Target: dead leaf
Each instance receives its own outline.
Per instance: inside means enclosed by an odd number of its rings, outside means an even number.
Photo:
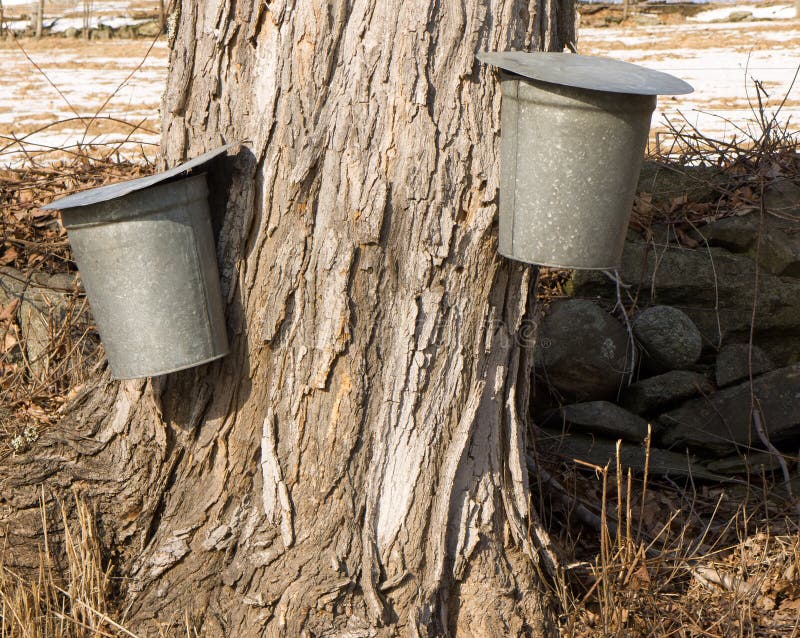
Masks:
[[[0,322],[4,322],[10,320],[15,317],[16,312],[20,304],[20,299],[16,298],[9,303],[0,310]]]
[[[76,397],[84,390],[85,384],[79,384],[70,390],[68,394],[64,398],[64,403],[68,403]]]
[[[781,603],[780,608],[781,611],[795,611],[800,612],[800,598],[793,598],[795,599],[785,600]]]
[[[18,339],[14,334],[10,332],[6,332],[3,338],[2,349],[3,354],[8,352],[15,347],[18,343]]]
[[[789,596],[793,597],[800,593],[796,585],[791,581],[781,578],[772,584],[771,590],[772,589],[776,595]]]
[[[8,265],[14,263],[18,259],[19,255],[15,248],[7,245],[7,246],[0,258],[0,264],[4,265]]]
[[[757,603],[759,607],[767,611],[773,611],[776,607],[776,602],[773,596],[758,596]]]
[[[675,232],[678,239],[681,244],[687,247],[692,249],[696,249],[700,245],[698,241],[689,236],[683,229],[678,226],[675,226]]]
[[[686,194],[681,195],[681,196],[670,199],[669,212],[670,214],[675,212],[678,210],[688,202],[688,198]]]
[[[18,372],[19,366],[17,363],[12,363],[2,362],[0,365],[0,376],[6,376],[14,374]]]
[[[647,589],[651,584],[651,579],[648,571],[645,565],[641,565],[633,574],[631,580],[631,586],[640,589]]]
[[[47,258],[41,254],[29,254],[27,260],[28,266],[35,266],[43,262]]]

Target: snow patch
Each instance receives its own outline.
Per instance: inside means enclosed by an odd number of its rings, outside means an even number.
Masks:
[[[741,138],[755,117],[750,105],[756,102],[753,80],[757,80],[769,91],[768,110],[777,108],[784,96],[788,98],[778,118],[779,122],[796,121],[800,116],[800,83],[792,84],[800,60],[795,47],[785,43],[800,41],[800,29],[795,22],[768,22],[718,23],[696,22],[680,24],[681,35],[677,37],[675,25],[654,25],[632,29],[626,26],[582,29],[580,36],[582,53],[612,57],[676,75],[695,87],[694,93],[681,96],[660,96],[652,121],[654,131],[665,130],[665,117],[678,124],[684,119],[705,134],[722,139]],[[733,10],[763,9],[769,11],[789,6],[761,7],[750,3],[723,9],[726,16]]]
[[[692,17],[687,18],[690,21],[701,22],[707,22],[726,21],[733,12],[750,12],[753,19],[765,19],[782,20],[793,19],[796,14],[794,6],[788,5],[758,6],[747,4],[737,5],[731,7],[720,8],[702,12]]]
[[[136,19],[120,16],[114,16],[112,17],[104,17],[98,18],[94,17],[89,20],[89,29],[95,29],[102,27],[107,27],[113,29],[118,29],[127,26],[134,26],[148,21],[141,19]],[[85,23],[83,18],[56,18],[50,27],[50,33],[61,33],[65,32],[69,29],[75,29],[80,30],[84,28]]]

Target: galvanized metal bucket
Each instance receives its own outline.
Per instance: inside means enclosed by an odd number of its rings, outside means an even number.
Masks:
[[[48,206],[63,209],[62,216],[114,378],[121,379],[155,376],[202,364],[223,357],[229,351],[205,174],[175,179],[182,169],[178,166],[167,179],[165,173],[147,178],[147,187],[130,189],[131,181],[77,194]]]
[[[672,76],[614,60],[558,53],[514,53],[479,54],[480,60],[502,68],[500,223],[499,234],[499,253],[524,262],[564,268],[616,269],[619,265],[657,93],[686,93],[693,88]]]

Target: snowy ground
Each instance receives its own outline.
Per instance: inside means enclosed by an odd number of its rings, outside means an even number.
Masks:
[[[786,99],[777,120],[785,123],[789,117],[795,131],[800,120],[800,88],[794,79],[800,65],[800,20],[794,20],[794,7],[790,5],[768,5],[742,4],[705,11],[679,24],[645,26],[639,25],[581,29],[579,36],[580,53],[613,57],[677,75],[695,87],[695,93],[686,96],[662,97],[653,118],[654,128],[664,130],[665,117],[676,123],[684,120],[706,134],[728,140],[752,129],[753,109],[757,104],[755,82],[759,81],[769,95],[765,102],[772,113]],[[756,20],[739,22],[725,21],[733,11],[750,11]]]
[[[64,148],[73,153],[79,146],[96,145],[88,153],[94,157],[118,149],[121,155],[131,157],[154,156],[159,138],[159,105],[165,82],[167,63],[166,41],[161,40],[151,47],[152,41],[118,39],[87,42],[79,39],[47,37],[41,40],[20,39],[18,44],[8,39],[0,40],[0,78],[0,166],[17,164],[22,158],[54,148]],[[129,24],[138,24],[157,15],[159,0],[114,0],[106,2],[75,0],[45,0],[45,22],[54,33],[84,26],[84,10],[90,7],[89,19],[91,26],[106,25],[116,28]],[[35,12],[35,3],[28,0],[2,0],[7,27],[23,30],[30,25],[29,16]]]
[[[780,119],[800,120],[800,87],[791,84],[800,63],[800,20],[793,20],[794,6],[784,3],[752,3],[714,7],[677,24],[644,26],[635,24],[579,30],[579,52],[614,57],[672,73],[690,82],[697,90],[692,95],[661,98],[653,122],[660,140],[666,140],[664,118],[680,122],[681,116],[707,134],[723,138],[741,135],[750,125],[755,94],[753,80],[760,81],[769,94],[768,105],[773,108],[786,98]],[[20,159],[22,150],[16,139],[25,139],[27,151],[80,144],[129,141],[122,149],[130,153],[155,153],[155,147],[140,145],[158,143],[159,106],[166,76],[167,58],[166,42],[158,41],[145,60],[149,40],[116,40],[93,42],[49,37],[41,41],[21,41],[31,59],[43,69],[41,74],[11,40],[0,41],[0,67],[3,80],[0,95],[0,166]],[[98,20],[122,16],[132,21],[158,5],[151,0],[123,0],[92,4]],[[46,13],[57,10],[63,18],[74,18],[84,5],[74,0],[53,0]],[[725,21],[733,11],[749,11],[755,19],[742,22]],[[2,0],[7,12],[24,8],[23,0]]]
[[[104,14],[113,13],[128,14],[141,11],[151,11],[158,6],[158,0],[116,0],[105,2],[91,2],[86,3],[82,0],[45,0],[45,15],[54,15],[83,14],[87,3],[92,12]],[[32,12],[37,4],[36,0],[2,0],[3,7],[11,12],[23,11]]]
[[[28,40],[21,43],[32,62],[28,60],[22,50],[8,40],[0,42],[0,67],[4,70],[3,89],[0,93],[0,165],[14,163],[23,156],[22,145],[14,141],[20,139],[28,152],[44,151],[49,148],[69,147],[75,151],[75,145],[125,143],[119,148],[124,155],[141,155],[142,150],[152,157],[159,139],[159,106],[164,87],[167,63],[167,43],[159,40],[147,55],[151,42],[143,40],[114,40],[98,43],[49,38],[38,42]]]

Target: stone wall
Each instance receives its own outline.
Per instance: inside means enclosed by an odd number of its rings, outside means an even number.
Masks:
[[[534,405],[536,422],[553,434],[570,434],[554,438],[572,454],[604,466],[618,437],[631,443],[625,448],[642,460],[641,444],[651,426],[653,446],[664,452],[665,467],[674,474],[737,471],[755,460],[772,468],[774,464],[754,426],[754,410],[764,425],[771,443],[796,455],[800,433],[800,186],[780,179],[767,188],[763,216],[760,207],[677,232],[674,225],[651,226],[644,235],[630,232],[618,276],[596,271],[576,271],[565,284],[569,297],[552,301],[541,324],[536,353],[537,396]],[[698,200],[713,194],[691,193]]]

